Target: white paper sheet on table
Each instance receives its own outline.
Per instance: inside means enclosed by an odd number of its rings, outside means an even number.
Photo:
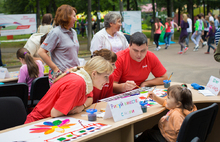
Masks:
[[[211,92],[212,91],[206,90],[199,90],[198,93],[200,93],[204,95],[205,96],[217,96]]]

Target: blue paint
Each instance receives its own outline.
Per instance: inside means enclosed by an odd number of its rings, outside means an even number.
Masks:
[[[51,122],[43,122],[44,125],[53,126],[55,125]]]
[[[89,128],[85,129],[87,130],[91,130],[95,128],[96,127],[91,127]]]

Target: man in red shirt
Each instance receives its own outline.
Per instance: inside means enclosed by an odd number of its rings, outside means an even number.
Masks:
[[[129,48],[126,49],[122,51],[117,52],[117,60],[115,64],[116,68],[113,73],[114,77],[113,89],[114,93],[119,93],[128,91],[132,90],[137,87],[136,85],[140,86],[141,87],[148,86],[148,87],[157,85],[161,85],[163,84],[163,80],[167,80],[168,78],[166,71],[167,73],[167,71],[156,56],[155,54],[148,50],[147,37],[143,33],[137,32],[131,36],[129,47]],[[148,80],[147,79],[150,73],[152,73],[155,77],[154,79]]]

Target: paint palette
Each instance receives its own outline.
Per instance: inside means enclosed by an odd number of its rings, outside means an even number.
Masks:
[[[123,93],[110,97],[99,100],[99,101],[103,102],[107,102],[115,100],[121,99],[132,96],[137,95],[139,95],[142,90],[138,88],[139,89],[137,89]],[[152,89],[149,87],[142,87],[143,90],[147,90],[145,91],[147,92]]]

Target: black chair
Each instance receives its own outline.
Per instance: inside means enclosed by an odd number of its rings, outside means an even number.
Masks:
[[[195,137],[195,138],[190,141],[192,142],[200,142],[200,139],[197,137]]]
[[[0,130],[6,129],[12,127],[24,124],[25,121],[27,116],[26,110],[24,105],[22,101],[19,97],[15,97],[11,96],[13,97],[0,97],[0,123]]]
[[[44,76],[42,77],[41,77],[34,79],[31,86],[30,95],[30,100],[28,100],[28,107],[33,107],[37,105],[37,104],[40,100],[46,93],[49,89],[50,87],[48,79],[48,76]]]
[[[0,97],[16,96],[20,98],[21,98],[22,102],[23,101],[25,108],[27,108],[28,94],[28,85],[25,83],[15,83],[11,84],[8,84],[0,85]]]
[[[205,108],[193,112],[186,116],[181,127],[177,138],[177,142],[189,142],[196,137],[198,137],[199,138],[201,142],[203,142],[207,139],[208,135],[211,131],[213,125],[218,111],[218,107],[217,103],[215,103]]]

